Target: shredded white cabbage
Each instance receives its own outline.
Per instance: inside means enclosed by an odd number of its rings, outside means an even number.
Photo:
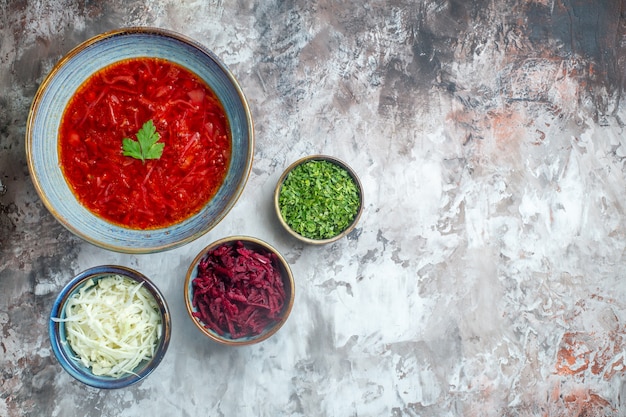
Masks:
[[[153,357],[162,330],[160,313],[154,298],[142,284],[120,275],[113,275],[96,280],[90,280],[75,294],[69,298],[65,308],[66,318],[55,320],[65,322],[67,340],[81,362],[92,369],[93,374],[107,376],[118,377],[131,372],[143,361]]]

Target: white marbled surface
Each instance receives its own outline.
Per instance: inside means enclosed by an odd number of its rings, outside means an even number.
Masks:
[[[0,400],[0,416],[538,416],[626,416],[626,372],[625,141],[626,6],[623,1],[541,0],[440,0],[194,1],[158,0],[69,1],[0,0]],[[23,145],[27,112],[38,85],[63,54],[83,40],[106,30],[139,25],[162,27],[188,35],[214,51],[233,70],[249,100],[257,129],[254,169],[241,199],[220,225],[196,241],[178,249],[151,255],[127,255],[106,251],[83,242],[62,228],[41,204],[30,181]],[[51,354],[45,322],[57,291],[78,271],[104,263],[128,265],[151,277],[165,294],[172,312],[173,332],[170,348],[160,367],[146,381],[125,390],[101,391],[81,385],[64,372]],[[297,282],[295,304],[289,321],[273,338],[248,348],[224,348],[207,341],[193,326],[184,309],[182,284],[189,261],[208,243],[231,234],[255,235],[277,247],[291,264]],[[345,239],[325,247],[303,246],[281,231],[272,209],[272,191],[283,169],[293,161],[312,152],[330,154],[348,162],[359,173],[365,189],[366,206],[358,229]]]

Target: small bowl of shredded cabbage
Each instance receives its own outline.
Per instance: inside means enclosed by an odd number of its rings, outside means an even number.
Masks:
[[[123,388],[141,381],[154,371],[165,355],[169,344],[171,332],[171,318],[165,299],[159,290],[148,278],[136,271],[122,266],[104,265],[88,269],[75,276],[60,292],[50,313],[49,332],[53,352],[63,369],[80,382],[96,388],[106,389]]]

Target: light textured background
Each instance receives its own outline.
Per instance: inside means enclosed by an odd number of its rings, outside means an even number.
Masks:
[[[625,156],[626,3],[619,0],[391,0],[199,1],[151,0],[73,1],[0,1],[0,400],[0,416],[513,416],[625,416],[626,353]],[[44,209],[30,181],[24,149],[25,125],[30,104],[39,84],[62,55],[83,40],[106,30],[135,25],[157,26],[181,32],[213,50],[233,70],[250,102],[257,132],[254,169],[241,199],[221,224],[199,240],[175,250],[153,255],[125,255],[102,250],[74,238]],[[55,295],[74,273],[105,262],[131,266],[151,277],[165,293],[173,315],[173,337],[165,361],[147,380],[127,390],[101,391],[82,386],[65,374],[51,354],[45,324]],[[271,242],[290,260],[298,285],[292,317],[274,338],[255,346],[234,349],[212,345],[195,330],[185,312],[181,286],[188,264],[207,243],[230,234],[248,234]],[[302,246],[282,232],[273,213],[271,195],[282,170],[294,160],[312,153],[327,153],[345,160],[361,175],[367,205],[358,229],[347,238],[326,247]]]

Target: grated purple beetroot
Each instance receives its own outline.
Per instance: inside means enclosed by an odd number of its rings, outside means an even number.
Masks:
[[[285,292],[282,278],[276,266],[278,259],[274,253],[257,252],[247,248],[240,241],[233,244],[224,244],[206,254],[199,263],[197,277],[192,280],[193,293],[192,304],[198,310],[192,314],[206,326],[221,335],[229,334],[232,339],[261,334],[267,326],[280,320],[280,314],[285,303]]]

